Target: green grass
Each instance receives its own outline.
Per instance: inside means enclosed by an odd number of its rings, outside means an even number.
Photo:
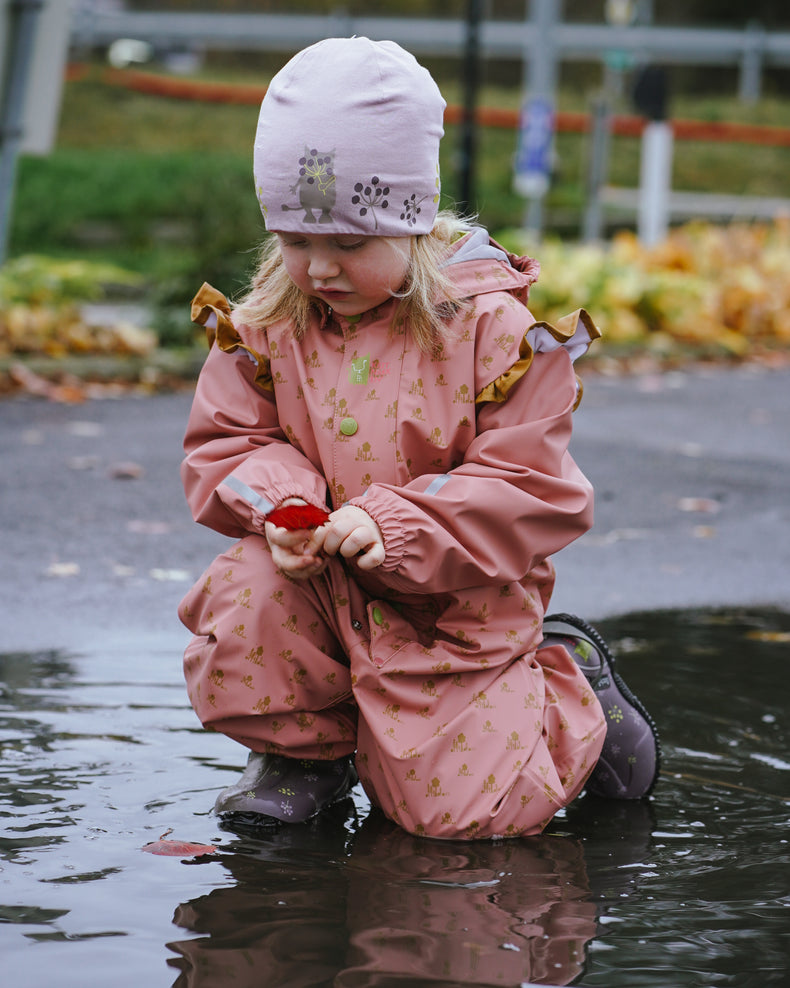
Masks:
[[[56,151],[44,158],[21,158],[10,242],[10,256],[32,252],[113,262],[145,275],[152,300],[164,308],[183,304],[205,278],[232,295],[246,282],[263,229],[251,177],[252,143],[258,108],[162,99],[107,86],[94,74],[81,81],[67,84]],[[672,184],[679,189],[787,196],[790,149],[677,141]],[[512,190],[512,164],[516,142],[516,132],[493,128],[479,132],[476,205],[481,221],[494,232],[520,225],[527,204]],[[585,202],[585,172],[589,139],[581,135],[558,134],[556,169],[546,208],[547,230],[571,240],[579,236]],[[767,99],[754,106],[743,106],[736,99],[686,98],[673,101],[673,116],[790,126],[790,101]],[[638,183],[639,141],[619,137],[611,142],[610,182],[633,187]],[[451,206],[459,195],[457,128],[449,127],[441,150],[444,202]],[[517,107],[521,96],[517,89],[484,89],[480,105]],[[560,109],[586,110],[589,94],[580,89],[561,93]],[[461,98],[456,84],[441,84],[449,103]]]

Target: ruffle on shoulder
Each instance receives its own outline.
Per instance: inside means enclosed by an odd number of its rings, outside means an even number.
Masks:
[[[239,349],[245,351],[256,366],[255,384],[264,390],[273,391],[273,384],[269,360],[243,341],[231,318],[231,305],[225,296],[205,281],[191,302],[191,318],[193,322],[205,328],[209,347],[215,343],[223,352],[232,353]]]
[[[505,401],[511,388],[520,380],[530,367],[536,353],[551,352],[563,347],[568,353],[572,362],[586,352],[592,342],[602,335],[587,311],[581,308],[561,318],[553,325],[542,321],[534,323],[526,332],[519,346],[519,358],[511,367],[483,389],[475,398],[476,405],[492,401],[500,403]]]

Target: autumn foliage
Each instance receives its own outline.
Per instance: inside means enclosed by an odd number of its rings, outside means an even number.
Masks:
[[[60,260],[34,255],[26,255],[7,262],[0,270],[0,357],[12,355],[42,355],[56,357],[74,354],[98,354],[143,355],[152,351],[157,345],[156,334],[118,318],[90,319],[86,304],[102,300],[110,288],[123,288],[127,294],[139,288],[139,277],[113,265],[84,261]]]
[[[541,275],[530,296],[530,306],[536,317],[550,322],[580,306],[587,308],[602,330],[603,340],[593,349],[593,359],[626,360],[640,354],[675,364],[695,358],[753,359],[762,355],[790,355],[790,220],[790,216],[771,223],[716,225],[697,221],[674,229],[663,243],[651,248],[643,247],[633,233],[620,233],[609,244],[589,245],[547,240],[534,247],[520,230],[496,234],[498,240],[517,253],[534,253],[541,262]],[[88,315],[89,304],[101,299],[108,286],[122,288],[126,298],[145,303],[145,290],[138,277],[115,267],[83,261],[63,261],[28,255],[12,260],[0,269],[0,370],[31,357],[61,358],[88,355],[147,358],[160,346],[154,332],[112,316],[98,321]]]
[[[548,241],[535,250],[541,263],[541,275],[530,296],[530,306],[538,317],[549,321],[584,304],[604,333],[597,353],[646,351],[679,359],[696,356],[744,359],[760,352],[790,350],[790,216],[770,224],[735,224],[720,226],[696,221],[673,230],[664,242],[645,249],[631,233],[618,234],[608,246],[574,245]],[[510,248],[519,247],[517,235],[505,239]]]

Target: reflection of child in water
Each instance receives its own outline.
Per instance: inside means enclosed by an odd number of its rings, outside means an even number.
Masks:
[[[455,844],[418,839],[380,818],[368,818],[353,839],[349,853],[327,840],[325,829],[306,830],[300,835],[312,851],[324,852],[312,868],[301,850],[279,836],[269,850],[264,840],[258,843],[260,858],[247,853],[227,854],[222,859],[236,882],[176,908],[175,925],[202,935],[167,945],[180,956],[169,961],[182,972],[176,986],[231,984],[236,988],[270,985],[327,985],[422,984],[467,985],[569,984],[584,968],[586,945],[596,934],[596,907],[587,878],[581,842],[569,838],[543,835],[536,840]],[[268,856],[276,860],[279,885],[263,880]]]
[[[544,620],[554,578],[549,556],[589,528],[592,490],[566,451],[578,392],[571,363],[599,333],[582,309],[555,327],[536,322],[524,304],[538,264],[506,253],[480,228],[438,211],[438,157],[444,102],[431,76],[397,45],[359,38],[326,40],[300,53],[274,78],[261,108],[255,150],[255,185],[271,239],[247,297],[235,308],[207,285],[193,301],[194,318],[208,327],[213,345],[200,377],[185,440],[184,487],[196,520],[240,540],[212,564],[181,605],[181,618],[194,635],[184,660],[190,698],[203,723],[232,737],[252,751],[241,782],[219,795],[217,812],[263,820],[305,820],[348,792],[358,776],[373,803],[411,833],[456,838],[535,834],[586,785],[605,794],[638,798],[651,789],[657,771],[657,747],[649,720],[613,672],[605,643],[577,619]],[[329,510],[324,524],[291,530],[268,520],[273,509],[300,505]]]

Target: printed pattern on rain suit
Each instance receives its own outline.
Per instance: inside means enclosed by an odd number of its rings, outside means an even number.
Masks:
[[[354,752],[364,790],[388,816],[412,833],[442,837],[515,836],[537,832],[580,791],[600,752],[606,729],[599,704],[580,671],[561,646],[536,650],[555,577],[549,556],[584,532],[591,524],[592,491],[567,450],[578,389],[571,359],[599,334],[582,309],[554,327],[536,323],[524,304],[535,263],[507,255],[477,231],[461,241],[449,271],[471,302],[454,318],[454,338],[432,357],[421,353],[395,318],[394,300],[351,321],[326,315],[299,341],[283,323],[260,330],[235,324],[226,299],[206,285],[193,302],[194,318],[208,326],[213,344],[198,384],[185,442],[184,485],[195,519],[238,540],[207,569],[182,603],[180,615],[194,635],[185,655],[185,672],[191,701],[202,722],[251,748],[302,757],[335,758]],[[386,553],[385,563],[370,573],[336,557],[320,576],[307,581],[290,580],[274,568],[263,531],[266,513],[292,495],[332,510],[347,502],[363,507],[381,527]]]

